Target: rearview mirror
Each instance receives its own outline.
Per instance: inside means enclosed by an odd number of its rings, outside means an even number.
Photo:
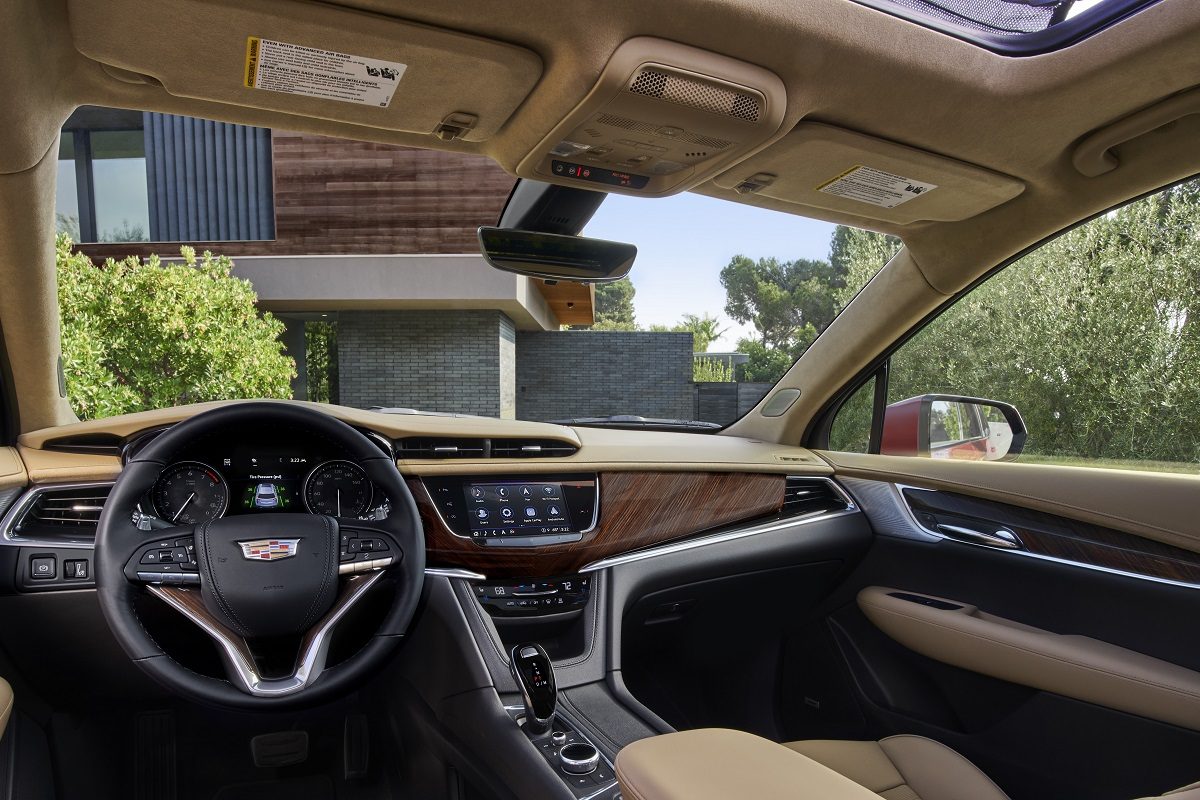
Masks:
[[[489,265],[500,270],[547,280],[564,280],[588,283],[601,283],[619,280],[629,273],[637,253],[636,247],[630,244],[573,236],[483,226],[478,229],[478,236],[483,256]]]
[[[911,398],[888,405],[885,411],[880,453],[887,455],[900,455],[962,460],[995,461],[1014,461],[1023,448],[1027,434],[1023,420],[1015,407],[998,401],[969,397],[930,394]]]

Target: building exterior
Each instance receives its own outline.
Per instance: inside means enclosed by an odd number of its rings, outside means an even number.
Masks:
[[[262,307],[286,322],[285,345],[298,366],[294,395],[360,407],[401,407],[527,419],[627,413],[691,419],[695,410],[691,334],[607,333],[562,329],[592,323],[594,292],[589,286],[568,282],[548,283],[494,270],[479,256],[475,230],[497,220],[515,181],[494,163],[481,157],[247,127],[160,114],[83,107],[64,126],[59,165],[59,220],[92,259],[175,254],[181,242],[233,257],[236,275],[252,281]],[[322,397],[309,386],[311,335],[318,328],[336,342],[329,393]]]

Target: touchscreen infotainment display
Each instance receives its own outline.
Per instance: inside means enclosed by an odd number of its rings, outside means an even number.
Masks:
[[[571,515],[561,482],[506,481],[485,483],[479,482],[464,483],[463,490],[465,497],[467,522],[472,532],[493,532],[497,535],[562,533],[573,531]]]

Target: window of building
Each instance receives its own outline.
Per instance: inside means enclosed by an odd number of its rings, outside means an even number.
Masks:
[[[199,242],[273,239],[275,234],[270,130],[180,116],[84,106],[73,114],[63,127],[59,153],[56,210],[59,231],[67,233],[77,242]]]
[[[965,295],[892,354],[888,363],[886,429],[902,414],[923,406],[925,419],[913,428],[926,438],[920,456],[988,459],[985,448],[960,448],[961,442],[1011,438],[1008,422],[991,407],[936,397],[940,395],[991,399],[1017,407],[1028,434],[1016,461],[1192,473],[1200,471],[1200,438],[1194,421],[1200,417],[1200,180],[1193,180],[1122,207],[1068,232],[1028,254]],[[829,444],[836,449],[861,451],[873,416],[862,411],[869,391],[859,391],[837,414]],[[883,436],[883,452],[888,453],[888,435]]]

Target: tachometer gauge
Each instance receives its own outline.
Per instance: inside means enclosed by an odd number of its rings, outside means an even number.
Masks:
[[[367,513],[373,498],[373,484],[361,466],[347,460],[331,460],[318,465],[309,475],[305,482],[303,493],[305,503],[311,513],[342,517],[357,517]]]
[[[229,493],[225,480],[216,470],[200,462],[185,461],[172,464],[164,469],[152,490],[151,498],[158,516],[167,522],[180,525],[196,525],[221,517],[227,509]]]

